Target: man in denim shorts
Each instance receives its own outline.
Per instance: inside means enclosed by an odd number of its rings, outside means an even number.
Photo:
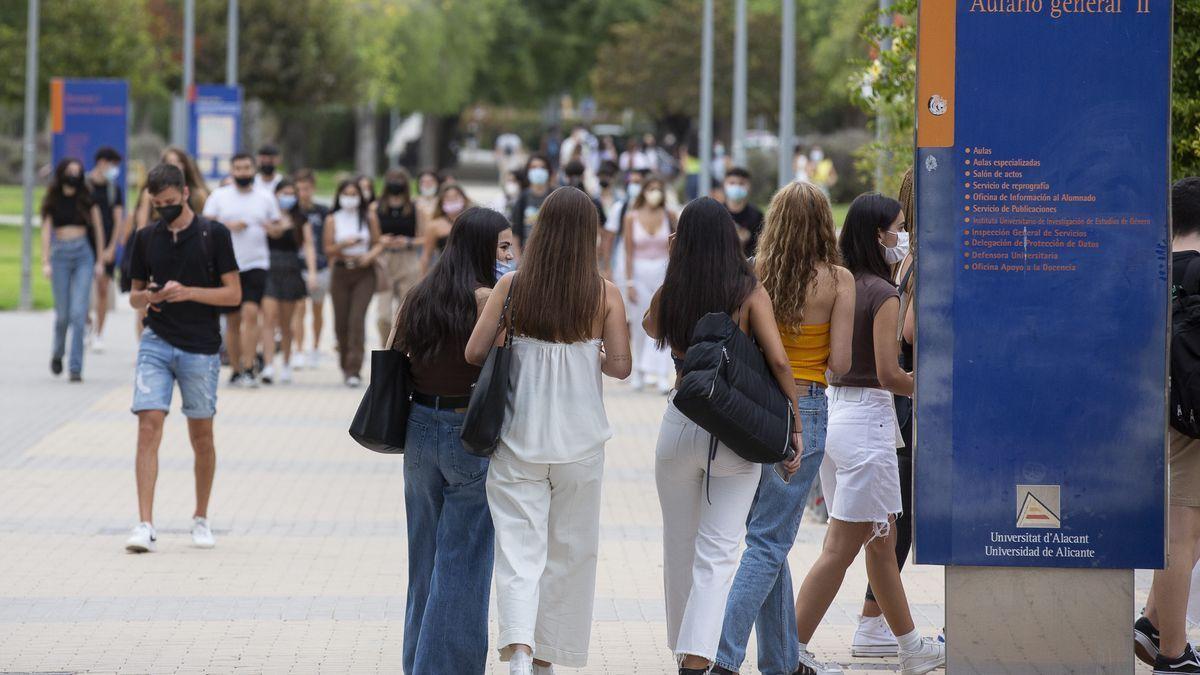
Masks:
[[[125,545],[128,551],[138,553],[155,551],[157,539],[152,520],[153,498],[158,469],[158,450],[175,383],[179,382],[183,415],[188,418],[189,435],[195,455],[197,502],[192,531],[193,544],[210,549],[215,543],[207,521],[207,510],[215,469],[213,428],[220,363],[218,353],[220,345],[219,307],[237,307],[241,300],[241,284],[229,230],[219,223],[204,220],[190,209],[183,172],[170,164],[160,164],[148,174],[146,187],[159,220],[136,234],[131,250],[132,307],[147,312],[137,360],[132,410],[139,419],[136,468],[140,521]]]

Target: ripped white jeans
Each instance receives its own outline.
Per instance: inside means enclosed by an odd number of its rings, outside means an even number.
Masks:
[[[882,389],[854,387],[829,387],[827,392],[829,409],[828,428],[824,458],[820,470],[821,485],[831,517],[846,522],[873,522],[875,536],[888,536],[890,516],[902,513],[902,504],[896,448],[903,445],[896,417],[892,394]]]

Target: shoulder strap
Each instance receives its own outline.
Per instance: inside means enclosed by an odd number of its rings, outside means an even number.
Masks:
[[[517,275],[515,272],[509,287],[503,307],[500,319],[498,322],[496,331],[497,335],[502,327],[506,328],[505,347],[511,347],[513,327],[512,315],[510,311],[510,305],[512,297],[512,293]]]

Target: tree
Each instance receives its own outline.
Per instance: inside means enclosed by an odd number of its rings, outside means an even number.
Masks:
[[[1174,67],[1172,103],[1173,115],[1173,150],[1172,157],[1174,178],[1200,175],[1200,0],[1176,0],[1174,19]]]
[[[878,11],[867,13],[871,20],[863,34],[865,39],[875,46],[875,56],[849,83],[851,96],[871,117],[870,126],[875,129],[880,117],[886,120],[885,132],[877,140],[860,149],[858,167],[864,174],[871,174],[877,165],[883,167],[883,182],[874,188],[888,194],[896,194],[902,175],[913,162],[914,148],[913,142],[916,87],[916,14],[919,0],[896,0],[890,10],[893,20],[890,26],[880,27],[877,21]],[[890,50],[884,47],[890,40]]]
[[[105,0],[72,0],[68,2],[41,2],[39,33],[39,99],[44,105],[48,98],[48,81],[54,77],[89,78],[116,78],[129,80],[132,97],[161,96],[167,92],[161,74],[154,66],[154,50],[149,29],[149,17],[140,2]],[[0,102],[18,103],[24,100],[24,72],[26,64],[27,4],[16,0],[0,1]]]

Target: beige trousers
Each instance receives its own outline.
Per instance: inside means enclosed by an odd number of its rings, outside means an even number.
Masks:
[[[394,320],[407,293],[420,279],[420,252],[416,250],[387,250],[380,255],[378,262],[382,267],[387,283],[385,288],[376,294],[377,327],[380,335],[380,344],[383,345],[390,333]]]

